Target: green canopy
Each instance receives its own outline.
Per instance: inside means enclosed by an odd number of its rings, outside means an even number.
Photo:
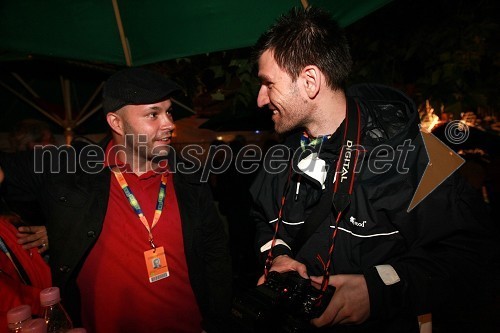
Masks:
[[[0,4],[0,55],[5,58],[14,54],[30,54],[119,65],[139,66],[182,57],[250,46],[255,42],[260,34],[280,15],[292,7],[299,7],[307,4],[307,0],[185,0],[179,1],[157,0],[3,0]],[[386,4],[392,0],[310,0],[309,5],[325,8],[330,11],[343,27],[348,25]]]
[[[99,99],[102,81],[119,66],[140,66],[161,63],[165,61],[221,51],[245,48],[253,45],[257,39],[279,16],[293,7],[304,7],[308,5],[327,9],[342,26],[347,26],[390,2],[391,0],[185,0],[178,1],[159,0],[1,0],[0,5],[0,97],[5,106],[0,115],[0,130],[22,117],[37,111],[64,129],[68,143],[76,127],[81,131],[94,118],[98,119]],[[184,101],[174,100],[175,105],[189,112],[194,112]],[[54,61],[55,66],[44,66],[45,61]],[[46,60],[39,65],[34,59]],[[98,75],[91,75],[94,68]]]

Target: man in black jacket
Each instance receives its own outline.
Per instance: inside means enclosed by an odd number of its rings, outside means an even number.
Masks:
[[[254,205],[252,215],[257,225],[257,247],[265,264],[264,274],[259,281],[261,285],[270,271],[295,271],[321,289],[334,286],[336,290],[325,311],[311,322],[316,327],[333,326],[331,332],[419,332],[417,316],[431,312],[443,302],[447,302],[455,287],[465,277],[478,272],[486,245],[483,222],[488,218],[481,213],[479,198],[456,174],[448,178],[411,211],[410,204],[428,162],[427,156],[418,125],[418,114],[413,102],[401,92],[385,86],[369,84],[345,88],[352,62],[346,38],[338,26],[327,13],[311,8],[307,10],[294,10],[279,19],[257,42],[256,49],[261,84],[257,103],[272,110],[275,129],[278,133],[292,133],[281,148],[281,155],[275,148],[275,156],[289,156],[288,167],[279,167],[279,161],[266,160],[251,189]]]
[[[175,128],[171,112],[171,94],[179,88],[176,84],[157,73],[138,68],[130,68],[118,72],[109,78],[104,87],[103,105],[113,138],[101,146],[89,145],[70,147],[35,149],[35,153],[10,155],[0,154],[0,181],[4,178],[3,185],[13,189],[8,193],[33,194],[38,198],[48,222],[47,228],[52,251],[50,262],[54,284],[61,288],[63,301],[77,323],[82,322],[89,332],[202,332],[220,332],[229,313],[231,296],[231,271],[226,234],[213,204],[208,186],[200,182],[200,178],[176,162],[175,153],[169,145]]]

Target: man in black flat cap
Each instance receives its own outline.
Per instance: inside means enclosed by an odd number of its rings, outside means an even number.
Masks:
[[[46,215],[52,254],[50,261],[54,285],[61,287],[63,302],[77,325],[82,325],[90,332],[220,332],[230,310],[231,290],[231,271],[226,234],[215,210],[207,184],[202,184],[196,174],[189,174],[176,167],[170,144],[175,127],[171,112],[172,102],[170,97],[180,86],[157,73],[139,68],[129,68],[113,74],[104,85],[103,106],[111,133],[111,139],[99,146],[93,145],[35,150],[35,154],[0,154],[0,183],[5,176],[3,185],[15,188],[18,194],[28,193],[36,195]]]

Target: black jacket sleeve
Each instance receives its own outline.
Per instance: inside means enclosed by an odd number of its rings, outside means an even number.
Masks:
[[[0,153],[0,166],[4,173],[5,178],[2,184],[2,189],[5,195],[14,200],[25,201],[36,199],[38,193],[41,188],[42,178],[42,171],[47,168],[47,165],[43,162],[41,153],[36,155],[34,151],[26,151],[28,152],[14,153]]]
[[[380,318],[389,317],[402,312],[413,313],[417,315],[431,312],[444,304],[450,304],[451,300],[466,289],[477,288],[477,284],[487,272],[487,265],[490,258],[488,254],[493,245],[488,232],[491,226],[485,206],[480,197],[458,174],[453,174],[409,213],[401,212],[392,216],[393,222],[406,240],[408,251],[403,255],[395,258],[386,263],[393,267],[400,279],[397,283],[386,285],[374,266],[364,272],[369,292],[372,318]]]
[[[256,246],[255,250],[259,259],[259,263],[263,268],[268,254],[275,231],[275,224],[277,221],[279,207],[276,203],[277,201],[276,196],[277,190],[271,184],[278,180],[263,169],[261,169],[250,189],[253,201],[252,207],[250,211],[250,216],[256,227]],[[292,252],[289,246],[293,240],[290,238],[283,239],[277,238],[278,242],[272,250],[273,258],[279,255],[287,255],[292,256]]]
[[[205,329],[209,332],[217,332],[227,330],[225,326],[230,314],[230,310],[232,295],[232,274],[230,258],[228,247],[228,238],[221,220],[215,208],[213,199],[210,190],[205,183],[203,194],[200,198],[199,206],[205,221],[202,226],[203,240],[203,247],[207,281],[208,297],[209,304],[208,309],[208,313]]]

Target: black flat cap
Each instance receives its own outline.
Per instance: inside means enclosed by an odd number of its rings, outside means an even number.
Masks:
[[[140,68],[127,68],[114,73],[106,82],[103,89],[103,108],[105,113],[116,111],[126,105],[136,105],[151,104],[165,100],[173,93],[181,89],[181,87],[171,80],[156,72]]]

